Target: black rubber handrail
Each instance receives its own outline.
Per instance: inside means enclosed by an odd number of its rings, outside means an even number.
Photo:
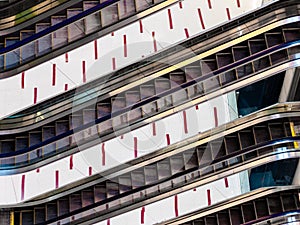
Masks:
[[[0,154],[0,158],[2,158],[14,156],[29,152],[40,148],[44,146],[52,143],[88,128],[96,124],[103,122],[112,118],[123,114],[131,110],[135,109],[164,97],[169,95],[177,91],[188,87],[199,82],[218,75],[228,70],[235,68],[240,65],[244,64],[257,58],[261,58],[263,56],[268,55],[273,52],[287,48],[296,44],[300,45],[300,40],[296,41],[289,42],[276,46],[274,46],[261,52],[255,54],[244,59],[240,60],[225,67],[210,73],[204,76],[175,87],[163,92],[158,95],[150,97],[132,105],[130,105],[122,109],[88,123],[51,138],[32,146],[13,152]]]

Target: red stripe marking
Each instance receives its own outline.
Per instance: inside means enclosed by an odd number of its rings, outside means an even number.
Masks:
[[[39,167],[38,169],[37,167],[36,172],[39,173],[40,171]]]
[[[226,8],[226,9],[228,20],[231,20],[231,17],[229,9],[230,8]]]
[[[37,102],[37,87],[35,87],[34,90],[34,104],[38,103]]]
[[[182,9],[183,7],[183,5],[181,1],[179,3],[179,8]]]
[[[64,90],[67,91],[68,89],[68,84],[65,84]]]
[[[89,166],[89,176],[93,175],[92,174],[92,168],[93,167]]]
[[[152,34],[153,42],[154,52],[157,52],[157,45],[155,37],[155,33],[153,30]]]
[[[94,40],[94,55],[96,61],[98,58],[98,49],[97,40]]]
[[[56,64],[53,64],[52,67],[52,86],[55,86],[56,82]]]
[[[199,9],[198,7],[198,13],[200,21],[202,28],[202,29],[206,29],[205,28],[203,17],[201,11],[200,7]]]
[[[211,205],[211,193],[209,188],[207,191],[207,197],[208,205]]]
[[[184,125],[184,131],[187,135],[188,132],[187,121],[186,111],[183,111],[183,115]]]
[[[140,33],[143,33],[143,27],[142,20],[139,20]]]
[[[73,168],[73,155],[71,155],[70,158],[69,167],[71,171]]]
[[[144,224],[144,217],[145,211],[145,207],[143,206],[141,210],[141,224]]]
[[[112,31],[111,36],[114,36],[114,32],[113,33]]]
[[[198,189],[194,188],[193,191],[196,191]]]
[[[218,108],[214,107],[214,115],[215,127],[219,126],[218,125],[218,114],[217,109]]]
[[[189,33],[187,28],[184,28],[185,34],[187,39],[188,37],[189,39]]]
[[[23,202],[24,198],[25,186],[25,175],[22,175],[21,184],[21,199]]]
[[[179,213],[178,212],[178,197],[176,194],[174,197],[175,213],[175,217],[178,217]]]
[[[115,70],[116,70],[116,60],[113,56],[112,61],[112,69]]]
[[[127,40],[126,35],[123,35],[123,39],[124,49],[124,57],[127,57]]]
[[[239,7],[241,7],[240,2],[240,0],[237,0],[237,7],[241,8]]]
[[[156,125],[154,121],[152,124],[153,137],[154,136],[156,136]]]
[[[208,5],[209,9],[212,9],[211,0],[208,0]]]
[[[226,176],[224,179],[225,183],[225,187],[228,188],[229,187],[228,178]]]
[[[86,62],[84,61],[82,61],[82,71],[83,79],[83,83],[86,83]]]
[[[69,60],[68,53],[65,53],[65,61],[67,64]]]
[[[25,85],[25,72],[22,72],[21,79],[21,88],[24,89]]]
[[[195,106],[196,110],[199,110],[199,106],[197,105]]]
[[[122,135],[121,134],[120,139],[124,139],[124,135]]]
[[[56,190],[59,186],[59,172],[57,169],[55,172],[55,184]]]
[[[138,156],[138,149],[137,146],[138,148],[137,143],[137,137],[134,137],[134,158],[137,158]]]
[[[170,29],[173,29],[173,23],[172,18],[171,11],[172,10],[168,9],[168,15],[169,21]]]
[[[106,162],[105,151],[105,143],[102,143],[102,165],[104,166]]]
[[[107,225],[110,225],[110,219],[107,219]]]
[[[171,135],[167,134],[166,133],[167,145],[170,145],[170,136]]]

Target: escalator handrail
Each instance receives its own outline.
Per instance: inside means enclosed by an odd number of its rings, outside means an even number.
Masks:
[[[104,8],[116,3],[120,1],[121,0],[108,0],[95,6],[80,13],[65,20],[61,22],[51,26],[37,33],[32,35],[29,37],[19,41],[16,43],[6,47],[0,49],[0,55],[13,51],[19,48],[36,40],[52,33],[59,29],[69,25],[73,23],[90,15],[91,14],[103,9]]]
[[[220,33],[221,32],[219,27],[215,28],[213,26],[213,28],[206,30],[208,31],[196,37],[191,37],[188,41],[192,43],[196,42],[198,43],[200,38],[202,42],[203,40],[201,39],[206,39],[216,35]],[[31,107],[37,110],[29,110],[30,113],[31,112],[39,111],[49,107],[49,103],[45,108],[45,103],[43,102]],[[232,29],[232,27],[230,27],[230,23],[231,24],[237,25],[241,23],[236,24],[238,19],[244,19],[242,18],[236,18],[235,20],[231,21],[227,24],[226,25],[225,23],[226,29]],[[144,65],[147,61],[143,62],[143,60],[140,62],[134,63],[133,65],[125,67],[127,68],[131,67],[135,69],[140,66],[140,65],[142,61]],[[157,53],[154,55],[159,57],[162,53],[167,52],[170,50],[169,48],[159,53]],[[65,97],[61,98],[62,97],[53,97],[53,99],[59,99],[59,101],[62,101],[66,99]],[[67,94],[68,96],[73,94],[75,90],[69,90]],[[150,60],[148,61],[152,61],[156,59],[152,57],[154,56],[150,56],[146,58]],[[187,48],[191,46],[186,46],[185,42],[178,43]],[[20,115],[20,116],[25,117],[29,117],[31,116],[27,114],[29,113],[24,113],[24,115]],[[12,118],[16,118],[15,114],[10,117],[8,117],[5,119]],[[82,87],[89,86],[92,84],[85,84],[87,85],[82,85]],[[20,113],[28,111],[28,109],[24,109]],[[280,6],[275,5],[272,9],[274,8],[275,9],[279,7]],[[289,3],[294,1],[290,0],[288,3]],[[248,20],[246,18],[245,21],[249,21],[249,17]],[[66,95],[66,93],[65,93],[61,95]],[[53,106],[56,103],[52,103]],[[258,12],[254,12],[256,13],[260,14]],[[173,47],[175,46],[171,46],[171,48]],[[274,2],[272,5],[275,4]],[[224,28],[221,29],[224,30]],[[262,9],[258,10],[259,11]],[[209,33],[211,32],[212,34]],[[55,102],[57,101],[52,101]],[[18,112],[17,115],[19,114]]]
[[[216,76],[226,71],[226,70],[222,68],[204,76],[188,82],[173,88],[166,91],[162,92],[158,95],[147,98],[139,102],[112,113],[106,116],[102,117],[73,129],[41,142],[35,145],[13,152],[0,154],[0,158],[2,158],[19,155],[20,154],[26,153],[57,141],[61,139],[65,138],[75,133],[79,132],[92,126],[128,112],[131,110],[135,109],[164,97],[184,88],[186,88],[192,85],[204,80],[209,79],[214,76]],[[249,57],[251,60],[263,57],[275,51],[276,52],[294,45],[300,45],[300,40],[294,41],[271,47],[271,48],[255,54]],[[247,59],[243,59],[231,64],[225,67],[227,70],[235,68],[246,63],[248,58]]]
[[[267,221],[265,220],[270,220],[280,217],[284,217],[288,216],[292,214],[300,214],[300,210],[293,210],[291,211],[287,211],[282,213],[278,213],[267,216],[262,217],[255,220],[250,221],[246,223],[240,224],[243,225],[249,225],[256,224],[260,222]]]
[[[185,174],[193,172],[203,168],[207,167],[207,165],[202,166],[204,167],[200,166],[183,171],[169,177],[158,180],[160,181],[152,182],[154,183],[144,185],[117,195],[100,201],[90,205],[81,208],[68,213],[57,217],[53,219],[48,220],[47,223],[51,223],[71,216],[96,207],[102,205],[108,204],[108,203],[118,199],[121,198],[133,195],[134,193],[138,193],[150,188],[153,187],[157,186],[162,183],[167,182],[180,177],[184,176]],[[297,137],[291,137],[290,141],[293,142],[296,140],[300,141],[300,136],[295,136]],[[274,143],[279,144],[278,139],[277,142],[278,143],[274,142]],[[209,164],[213,166],[214,163]],[[277,154],[281,154],[283,152],[281,152]],[[228,157],[229,159],[232,157]],[[290,151],[291,149],[287,150]],[[285,139],[284,142],[286,141]]]

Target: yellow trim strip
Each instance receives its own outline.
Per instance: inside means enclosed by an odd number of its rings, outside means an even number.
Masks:
[[[294,127],[294,123],[292,122],[290,122],[290,126],[292,137],[295,137],[296,135],[296,133]],[[294,141],[294,148],[299,148],[299,146],[298,142]]]

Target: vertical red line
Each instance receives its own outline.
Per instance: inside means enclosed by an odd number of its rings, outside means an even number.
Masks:
[[[183,5],[181,1],[179,3],[179,8],[182,9],[183,7]]]
[[[187,135],[188,131],[187,122],[187,118],[186,111],[183,111],[183,115],[184,125],[184,131]]]
[[[167,145],[170,145],[170,135],[168,134],[166,134]]]
[[[187,28],[184,28],[185,34],[187,39],[188,37],[189,39],[189,33]]]
[[[116,70],[116,60],[113,56],[112,61],[112,69],[115,70]]]
[[[229,187],[228,178],[226,176],[224,179],[226,189],[227,188]]]
[[[152,124],[153,137],[154,136],[156,136],[156,125],[154,121]]]
[[[138,156],[138,150],[137,141],[137,137],[134,137],[134,158],[137,158]]]
[[[92,174],[92,168],[93,167],[89,166],[89,176],[93,175]]]
[[[73,155],[71,155],[70,158],[69,167],[71,171],[73,168]]]
[[[55,172],[55,185],[56,189],[59,188],[59,172],[57,169]]]
[[[122,135],[121,134],[120,139],[124,139],[124,135]]]
[[[237,7],[240,8],[241,7],[240,2],[240,0],[237,0]]]
[[[198,13],[200,21],[202,28],[202,29],[206,29],[205,28],[203,17],[201,11],[200,7],[199,9],[198,7]]]
[[[110,219],[107,219],[107,225],[110,225]]]
[[[226,8],[226,9],[228,20],[231,20],[231,17],[229,9],[230,8]]]
[[[114,32],[113,33],[112,31],[111,36],[114,36]]]
[[[68,53],[65,53],[65,62],[68,63],[69,59]]]
[[[66,92],[68,89],[68,84],[65,84],[64,89]]]
[[[102,165],[104,166],[106,162],[105,151],[105,143],[102,143]]]
[[[152,34],[153,42],[154,52],[157,52],[157,45],[155,37],[155,33],[153,30]]]
[[[172,18],[171,11],[172,10],[168,9],[168,13],[169,23],[170,29],[173,29],[173,23]]]
[[[219,126],[218,125],[218,116],[217,107],[214,107],[214,115],[215,127]]]
[[[40,168],[37,168],[36,171],[38,174],[40,172]]]
[[[21,199],[23,202],[24,198],[25,186],[25,175],[22,175],[21,184]]]
[[[52,86],[55,86],[56,82],[56,64],[53,64],[52,67]]]
[[[209,188],[207,191],[207,198],[208,204],[210,207],[211,203],[211,193]]]
[[[142,20],[139,20],[139,23],[140,33],[143,33],[143,27]]]
[[[126,35],[123,35],[123,39],[124,49],[124,57],[127,57],[127,40]]]
[[[199,110],[199,106],[197,105],[195,106],[196,110]]]
[[[38,103],[37,102],[37,87],[35,87],[34,90],[34,104]]]
[[[82,61],[82,71],[83,79],[83,83],[86,83],[86,62],[84,61]]]
[[[94,40],[94,55],[96,61],[98,58],[98,49],[97,40]]]
[[[178,217],[179,213],[178,212],[178,196],[176,195],[175,194],[174,199],[175,213],[175,217]]]
[[[208,0],[208,5],[209,9],[213,9],[212,8],[211,0]]]
[[[141,224],[144,224],[144,217],[145,211],[145,207],[143,206],[141,210]]]
[[[24,89],[25,85],[25,72],[22,72],[21,79],[21,88]]]

